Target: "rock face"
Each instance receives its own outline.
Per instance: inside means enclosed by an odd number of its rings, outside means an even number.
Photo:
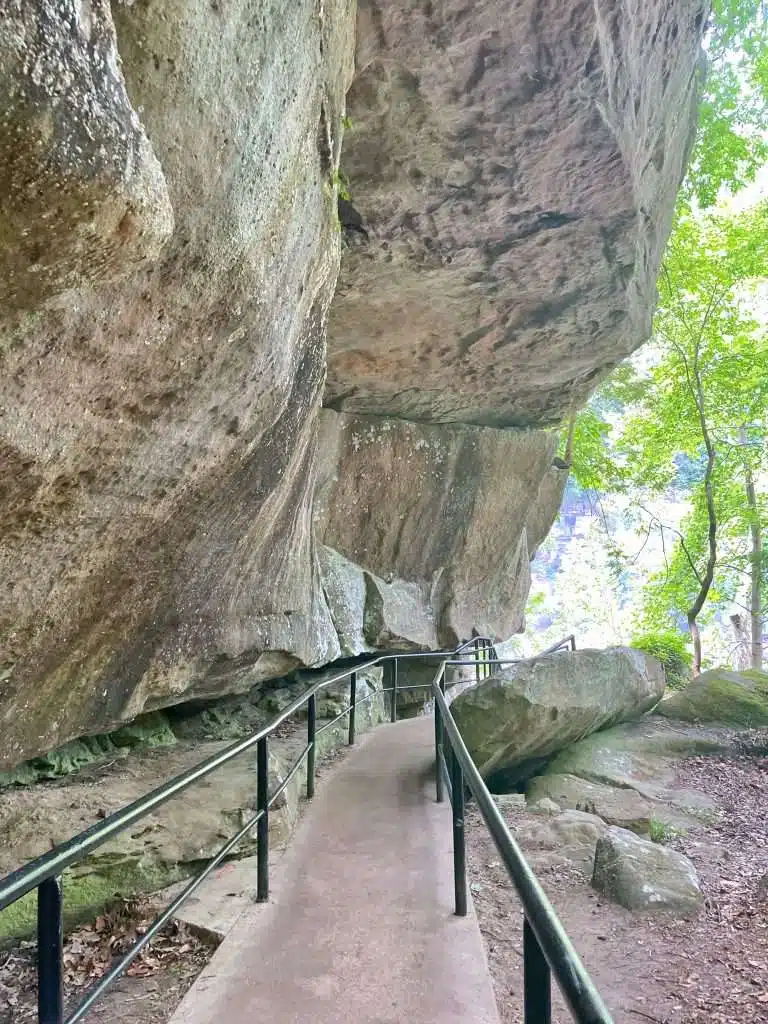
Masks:
[[[4,5],[0,43],[0,88],[5,104],[0,121],[0,214],[3,224],[0,246],[0,308],[7,310],[36,308],[43,299],[85,282],[93,283],[124,274],[133,265],[156,257],[172,231],[173,217],[167,184],[155,153],[126,92],[108,0],[94,0],[87,4],[58,3],[53,0],[10,0]]]
[[[615,825],[622,823],[609,813],[620,807],[642,815],[641,821],[649,816],[663,825],[685,829],[718,817],[718,807],[711,797],[698,791],[681,788],[676,778],[676,766],[682,760],[691,756],[722,753],[733,750],[733,735],[722,731],[671,723],[654,713],[640,720],[595,733],[558,754],[549,764],[545,774],[531,782],[529,790],[536,794],[549,791],[549,778],[557,791],[568,779],[567,794],[578,801],[588,794],[600,799],[595,801],[596,813],[602,815],[605,810]],[[626,826],[636,828],[629,821]]]
[[[628,909],[638,911],[669,911],[681,916],[695,915],[704,904],[694,864],[683,854],[660,845],[640,838],[632,832],[618,828],[611,828],[596,843],[593,879],[594,887]]]
[[[393,640],[382,623],[388,618],[421,631],[423,646],[451,646],[472,635],[473,628],[483,635],[506,636],[520,629],[530,580],[529,562],[539,543],[545,538],[560,500],[567,473],[552,466],[556,438],[548,431],[501,431],[461,425],[439,426],[373,417],[355,417],[324,410],[320,422],[319,463],[315,513],[318,532],[324,543],[349,561],[346,584],[338,575],[331,595],[325,591],[333,616],[335,605],[362,611],[366,647],[357,643],[357,649],[385,646]],[[360,581],[353,579],[354,565],[366,567],[364,602],[350,592],[360,592]],[[374,576],[389,582],[405,581],[411,590],[384,587]],[[402,611],[386,609],[403,602]],[[362,626],[351,628],[359,638]]]
[[[509,5],[494,0],[397,0],[367,0],[359,5],[356,75],[347,102],[354,127],[345,141],[343,163],[355,205],[369,234],[368,243],[354,246],[345,260],[330,323],[328,402],[339,409],[434,421],[510,425],[553,423],[585,397],[599,376],[648,338],[656,275],[691,134],[695,76],[704,11],[693,0],[638,0],[619,6],[607,0],[524,0]]]
[[[357,30],[353,0],[144,0],[140,3],[9,0],[0,16],[0,185],[3,219],[0,250],[0,766],[8,766],[86,733],[105,732],[143,712],[195,698],[240,692],[301,665],[321,665],[348,651],[382,645],[425,646],[482,631],[502,637],[520,626],[527,588],[527,561],[556,513],[564,473],[551,467],[554,438],[545,430],[648,334],[655,276],[693,123],[694,71],[703,26],[698,3],[688,0],[624,7],[586,3],[360,3]],[[347,96],[354,124],[343,163],[362,224],[345,252],[343,284],[334,300],[343,234],[338,219],[338,169]],[[357,567],[328,582],[334,557]],[[328,360],[325,335],[333,299],[335,307]]]
[[[548,773],[532,780],[527,789],[528,800],[534,804],[548,797],[561,808],[567,808],[595,815],[607,823],[642,834],[649,833],[651,822],[651,804],[631,788],[619,788],[590,782],[573,775]]]
[[[665,684],[663,670],[658,660],[631,648],[611,648],[604,651],[588,650],[556,653],[522,662],[463,692],[453,703],[452,708],[456,721],[481,773],[488,778],[495,776],[507,784],[525,778],[554,754],[592,732],[637,717],[654,706],[663,695]]]
[[[756,671],[734,672],[724,669],[714,669],[701,674],[686,687],[672,694],[659,705],[658,713],[666,718],[693,723],[717,724],[739,728],[768,728],[768,673]]]

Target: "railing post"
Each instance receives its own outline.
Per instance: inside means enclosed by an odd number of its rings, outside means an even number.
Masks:
[[[349,745],[354,745],[355,741],[356,717],[356,693],[357,673],[353,671],[350,675],[350,713],[349,718],[348,741]]]
[[[316,694],[312,694],[308,701],[308,739],[307,778],[306,791],[307,799],[313,799],[315,791],[315,772],[316,750]]]
[[[266,735],[257,742],[257,810],[262,813],[257,824],[257,902],[267,901],[269,897],[269,822],[268,769],[268,741]]]
[[[451,771],[453,838],[454,878],[455,896],[455,915],[460,916],[467,916],[466,868],[464,786],[463,771],[458,757],[451,747],[450,767]]]
[[[444,790],[442,772],[442,744],[443,740],[442,731],[442,723],[441,710],[436,699],[434,705],[435,741],[436,771],[436,802],[441,803],[444,801]],[[442,672],[444,679],[445,665],[443,664]]]
[[[524,1024],[551,1024],[551,982],[550,969],[534,933],[526,917],[523,932],[524,1003]]]
[[[480,656],[479,641],[476,641],[474,645],[475,669],[475,679],[477,684],[481,681]]]
[[[42,882],[37,890],[38,985],[38,1024],[62,1024],[63,1016],[62,957],[63,935],[63,918],[62,885],[60,877],[53,877]]]
[[[391,724],[397,722],[397,704],[398,682],[398,659],[394,658],[392,662],[392,671],[391,675],[392,681],[390,715]]]

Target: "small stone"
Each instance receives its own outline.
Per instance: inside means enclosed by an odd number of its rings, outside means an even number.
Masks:
[[[652,814],[650,803],[635,790],[625,787],[617,787],[591,782],[570,774],[546,774],[532,780],[528,788],[528,796],[533,802],[543,798],[554,799],[560,806],[596,815],[608,824],[628,829],[643,834],[649,834]]]
[[[498,794],[494,795],[494,799],[501,810],[524,809],[526,806],[526,799],[524,794],[516,793],[507,793],[503,794]]]
[[[528,805],[527,809],[532,813],[551,814],[559,814],[561,810],[560,806],[551,799],[545,797]]]

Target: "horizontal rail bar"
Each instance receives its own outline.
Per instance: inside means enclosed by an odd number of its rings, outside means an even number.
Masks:
[[[275,791],[270,797],[267,804],[268,809],[271,809],[275,802],[283,793],[286,789],[306,758],[312,746],[313,745],[308,743],[301,752],[285,777]]]
[[[47,879],[58,875],[114,836],[212,772],[246,751],[256,746],[259,740],[269,735],[319,691],[348,678],[351,672],[361,672],[393,659],[428,658],[438,659],[454,653],[453,651],[431,652],[395,652],[379,655],[366,661],[349,665],[330,676],[319,680],[300,695],[261,730],[215,754],[110,815],[0,880],[0,911],[35,889]],[[474,638],[454,650],[460,651],[478,639]],[[358,702],[369,699],[380,691],[375,691]]]
[[[396,693],[412,691],[422,689],[431,689],[431,683],[426,683],[424,684],[417,684],[406,686],[402,686],[398,685]],[[393,692],[393,687],[383,687],[382,689],[376,692],[389,694]]]
[[[343,711],[327,722],[324,723],[321,727],[316,729],[315,734],[318,736],[325,731],[337,724],[351,713],[352,705],[348,705]],[[362,697],[361,700],[356,702],[355,706],[362,701]]]
[[[257,824],[264,812],[259,810],[219,851],[200,873],[189,883],[163,913],[158,916],[147,931],[118,963],[108,971],[78,1005],[71,1016],[66,1018],[65,1024],[75,1024],[82,1019],[102,994],[129,966],[208,876],[237,844],[249,830]]]
[[[453,789],[451,776],[444,753],[443,751],[440,756],[440,770],[442,774],[444,784],[446,787],[449,795],[449,799],[452,804],[453,798]]]
[[[118,833],[234,758],[256,746],[259,740],[269,735],[317,692],[323,688],[348,677],[351,669],[347,669],[319,682],[295,699],[267,725],[256,733],[233,744],[97,823],[54,849],[0,880],[0,911],[36,887],[47,878],[58,874]],[[357,667],[357,671],[376,665],[389,656],[381,656]]]
[[[501,665],[516,664],[557,652],[569,645],[575,652],[575,636],[571,635],[530,657],[506,658],[490,657],[482,657],[478,660],[474,651],[460,658],[455,657],[457,652],[453,652],[443,663],[447,665],[456,665],[468,667],[473,667],[477,665]]]
[[[520,899],[527,919],[549,964],[568,1005],[580,1024],[613,1024],[612,1019],[563,928],[552,906],[510,832],[498,807],[485,784],[459,732],[439,683],[443,670],[441,666],[433,681],[433,696],[441,715],[444,733],[463,769],[465,782],[473,795]]]

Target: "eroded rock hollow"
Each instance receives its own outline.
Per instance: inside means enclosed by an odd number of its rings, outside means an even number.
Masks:
[[[486,631],[500,638],[521,627],[529,561],[556,513],[565,473],[553,466],[555,427],[609,369],[648,337],[657,270],[694,125],[696,80],[705,11],[697,0],[637,2],[359,2],[351,0],[138,0],[134,2],[6,0],[0,11],[0,316],[0,766],[8,766],[84,733],[103,731],[154,707],[246,689],[260,679],[378,647],[430,647]],[[352,192],[340,225],[336,204],[342,176]]]

